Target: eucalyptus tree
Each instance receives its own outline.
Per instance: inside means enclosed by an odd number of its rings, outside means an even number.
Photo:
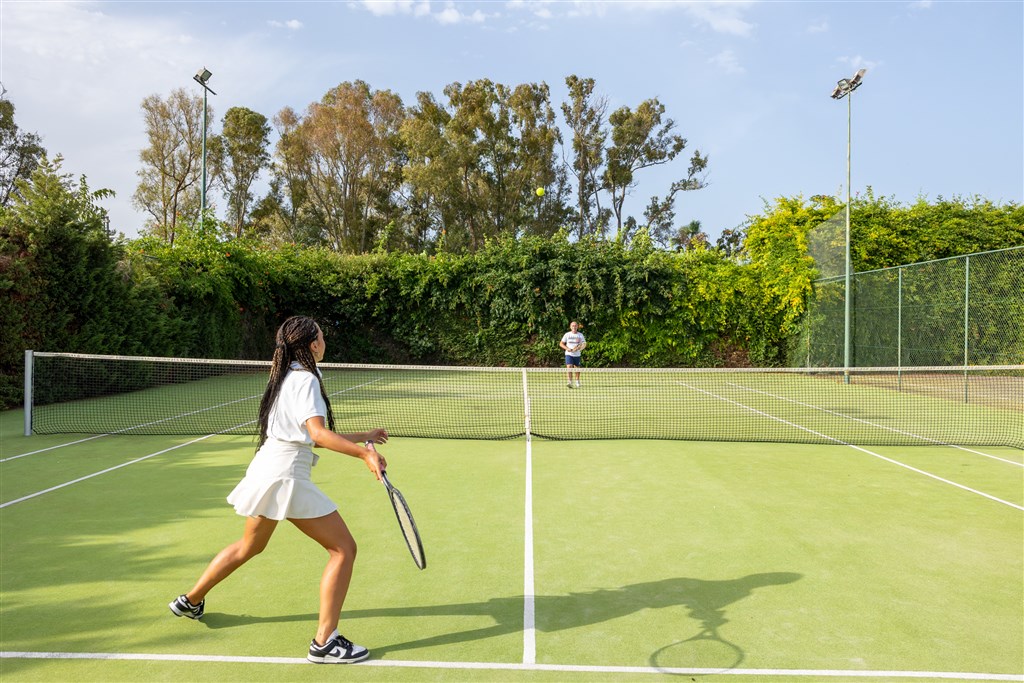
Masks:
[[[607,135],[605,126],[608,103],[607,97],[594,95],[595,79],[570,75],[566,79],[570,100],[561,104],[561,111],[572,133],[573,158],[569,167],[576,180],[577,238],[598,232],[601,221],[597,218],[601,215],[600,198],[602,168],[604,163],[604,146]]]
[[[394,218],[392,202],[397,201],[399,177],[396,170],[401,164],[398,144],[398,132],[405,115],[401,98],[389,91],[374,91],[363,81],[343,83],[329,90],[320,101],[309,105],[303,117],[288,109],[282,110],[275,119],[280,133],[275,168],[290,196],[292,219],[310,221],[320,226],[322,239],[337,251],[360,253],[370,250],[381,226]]]
[[[222,121],[222,133],[210,139],[208,152],[214,183],[221,185],[228,207],[228,222],[232,227],[235,237],[241,237],[248,213],[254,199],[251,188],[261,172],[268,166],[270,159],[268,150],[271,127],[266,117],[259,113],[243,107],[232,107],[226,113]]]
[[[308,199],[308,183],[304,169],[308,153],[306,141],[299,131],[301,117],[290,107],[285,107],[274,116],[273,123],[279,137],[271,163],[270,189],[267,195],[260,199],[253,211],[254,229],[264,239],[272,243],[293,243],[311,246],[322,243],[325,232],[322,218]]]
[[[203,124],[203,100],[201,96],[188,93],[184,88],[177,88],[165,99],[156,94],[146,97],[141,105],[144,116],[148,146],[139,153],[143,167],[137,172],[140,181],[133,196],[133,205],[149,214],[148,228],[150,232],[173,244],[178,220],[195,220],[200,210],[200,196],[195,186],[199,179],[201,167]]]
[[[620,107],[609,116],[612,145],[606,150],[607,162],[602,178],[602,187],[610,193],[612,207],[617,223],[617,233],[621,232],[623,225],[623,206],[626,198],[636,184],[635,175],[637,171],[673,161],[686,148],[687,140],[681,136],[672,132],[676,128],[673,119],[663,119],[665,107],[656,97],[644,101],[634,111],[626,106]],[[705,186],[702,175],[707,165],[707,158],[695,150],[686,177],[673,183],[670,189],[670,198],[680,191],[696,190]]]
[[[8,99],[0,97],[0,207],[7,206],[21,195],[16,182],[20,179],[27,180],[45,155],[39,135],[20,130],[15,121],[15,105]]]
[[[541,218],[536,189],[557,181],[554,148],[560,140],[547,84],[520,84],[514,88],[484,79],[463,84],[455,82],[444,89],[448,105],[441,105],[430,93],[420,93],[401,133],[408,159],[404,177],[423,217],[430,219],[443,249],[476,251],[491,237],[525,235]]]
[[[425,247],[444,246],[447,241],[447,225],[458,226],[469,213],[462,204],[464,195],[460,190],[460,182],[457,170],[460,162],[452,151],[453,144],[446,136],[447,127],[453,116],[428,92],[418,92],[416,104],[409,109],[407,118],[401,129],[401,139],[407,155],[407,162],[403,169],[403,178],[408,193],[405,231],[409,240]],[[455,231],[456,243],[464,236],[461,231]]]

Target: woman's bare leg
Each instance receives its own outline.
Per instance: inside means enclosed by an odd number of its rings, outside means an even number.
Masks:
[[[222,550],[210,563],[194,587],[185,595],[193,605],[198,605],[212,588],[250,559],[265,549],[279,521],[261,517],[247,517],[242,538]]]
[[[352,576],[357,547],[354,539],[339,513],[335,511],[326,516],[310,519],[288,519],[302,532],[319,543],[328,551],[329,557],[321,579],[319,620],[316,641],[320,645],[325,644],[327,639],[337,628],[342,608]]]

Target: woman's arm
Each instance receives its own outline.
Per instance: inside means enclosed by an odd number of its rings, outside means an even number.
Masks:
[[[343,454],[362,459],[370,470],[380,480],[380,474],[387,466],[385,458],[377,452],[360,445],[357,441],[373,441],[377,443],[384,443],[388,437],[383,429],[376,429],[365,432],[342,435],[335,433],[326,427],[324,418],[320,416],[315,416],[306,420],[306,427],[315,445],[335,451]]]
[[[360,432],[348,434],[341,434],[342,437],[352,442],[363,443],[367,441],[371,441],[377,444],[383,444],[387,442],[388,436],[386,430],[379,428],[364,432]]]

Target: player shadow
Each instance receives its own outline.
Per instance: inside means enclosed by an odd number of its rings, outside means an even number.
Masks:
[[[206,612],[200,623],[210,629],[216,629],[231,628],[255,624],[302,622],[315,624],[319,617],[318,613],[295,614],[267,616],[257,616],[246,614],[231,614],[233,613],[217,612]],[[348,612],[344,612],[342,616],[347,616]]]
[[[757,589],[796,582],[803,575],[790,572],[754,574],[731,580],[709,580],[690,578],[677,578],[641,583],[610,589],[601,589],[564,595],[535,597],[536,629],[541,632],[553,632],[610,621],[645,609],[686,608],[688,618],[700,622],[700,628],[694,638],[719,641],[735,654],[730,669],[745,657],[743,648],[720,637],[719,629],[728,623],[725,608],[745,598]],[[485,627],[446,633],[421,639],[376,646],[375,653],[380,656],[405,650],[450,645],[522,632],[523,626],[523,596],[510,596],[481,602],[409,607],[345,610],[344,619],[388,617],[392,618],[434,616],[490,616],[495,623]],[[656,659],[663,648],[651,656],[652,665],[660,667]]]

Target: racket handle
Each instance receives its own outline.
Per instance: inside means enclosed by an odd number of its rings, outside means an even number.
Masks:
[[[381,475],[380,480],[390,491],[391,487],[390,482],[387,480],[385,470],[381,469],[380,473]],[[376,452],[375,444],[372,441],[368,440],[365,442],[365,446],[372,451]]]

